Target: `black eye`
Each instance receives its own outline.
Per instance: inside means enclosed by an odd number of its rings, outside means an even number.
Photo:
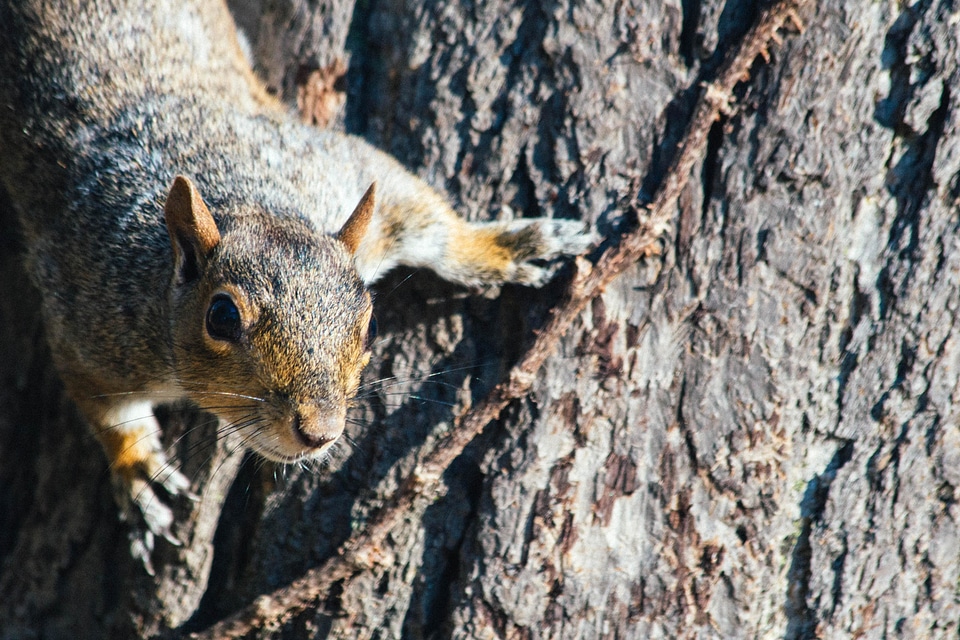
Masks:
[[[376,338],[378,329],[376,317],[371,315],[370,321],[368,326],[368,330],[365,344],[366,348],[369,348]]]
[[[214,296],[209,306],[206,318],[206,330],[211,337],[217,340],[235,342],[239,340],[242,329],[240,313],[232,299],[227,294],[219,294]]]

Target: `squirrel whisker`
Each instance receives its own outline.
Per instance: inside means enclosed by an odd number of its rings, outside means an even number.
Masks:
[[[232,397],[251,400],[261,403],[268,403],[268,400],[263,397],[227,391],[205,389],[201,390],[197,387],[191,388],[187,385],[182,385],[186,390],[190,391],[192,395],[207,395],[228,397]]]
[[[397,284],[388,292],[381,297],[384,299],[389,299],[398,289],[415,275],[418,271],[413,271]],[[377,268],[379,271],[380,264],[383,264],[381,259],[381,263],[379,263]]]
[[[399,238],[395,235],[391,237],[386,249],[388,250],[382,252],[379,260],[373,271],[373,281],[379,279],[383,263],[387,257],[394,248]],[[391,292],[387,294],[387,297],[401,285],[409,279],[413,274],[409,274],[402,282],[395,286]]]

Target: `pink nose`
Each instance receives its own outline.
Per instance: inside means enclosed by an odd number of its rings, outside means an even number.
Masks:
[[[343,428],[343,418],[329,413],[306,409],[300,409],[294,415],[292,421],[292,428],[298,440],[307,447],[317,449],[324,447],[332,443],[341,435]]]

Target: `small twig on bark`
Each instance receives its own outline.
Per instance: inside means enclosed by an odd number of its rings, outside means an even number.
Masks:
[[[642,257],[659,254],[660,237],[670,228],[677,202],[705,148],[710,129],[720,114],[730,111],[735,85],[749,77],[749,69],[758,56],[769,59],[768,48],[771,42],[780,43],[777,32],[789,21],[799,28],[798,11],[807,0],[780,0],[764,11],[756,25],[748,32],[735,55],[721,67],[715,80],[704,87],[675,159],[655,198],[639,221],[637,228],[622,237],[619,244],[607,250],[593,267],[583,258],[577,258],[575,273],[564,301],[556,308],[530,348],[505,381],[496,386],[482,402],[464,414],[455,428],[428,453],[416,470],[402,482],[394,497],[339,549],[338,554],[287,586],[256,600],[252,605],[192,638],[242,638],[257,629],[281,625],[307,610],[319,606],[333,585],[375,565],[388,534],[428,496],[435,496],[444,471],[485,426],[497,418],[508,403],[528,393],[538,372],[588,303],[603,292],[610,282]]]

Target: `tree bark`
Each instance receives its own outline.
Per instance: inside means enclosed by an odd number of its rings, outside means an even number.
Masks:
[[[337,575],[330,588],[285,618],[274,596],[313,568],[321,571],[405,489],[433,450],[518,362],[564,296],[571,268],[543,291],[506,287],[497,296],[466,293],[423,272],[390,275],[374,292],[382,338],[343,443],[330,459],[313,467],[274,467],[216,440],[209,419],[182,406],[164,412],[165,439],[176,448],[175,460],[201,487],[203,500],[177,503],[180,548],[159,542],[156,578],[129,559],[103,456],[63,394],[43,343],[36,296],[23,273],[14,216],[0,196],[0,635],[13,638],[179,635],[203,629],[245,607],[272,623],[248,625],[248,637],[425,638],[956,637],[960,618],[958,531],[960,433],[954,401],[960,369],[956,314],[960,295],[960,116],[958,104],[960,32],[949,1],[900,5],[833,1],[801,9],[802,33],[788,28],[756,58],[710,131],[671,215],[660,253],[638,261],[589,303],[532,381],[532,392],[512,401],[444,472],[442,493],[419,492],[383,544]],[[269,86],[293,100],[312,72],[348,60],[345,111],[330,122],[365,136],[447,193],[466,218],[546,215],[584,219],[607,238],[594,259],[634,225],[670,173],[696,106],[768,5],[754,2],[563,2],[260,3],[237,0],[233,7]]]

